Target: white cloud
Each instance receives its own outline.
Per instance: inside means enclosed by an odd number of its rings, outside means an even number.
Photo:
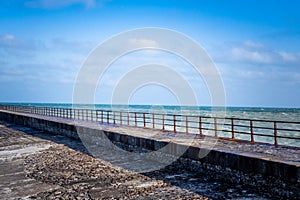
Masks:
[[[15,37],[13,35],[7,34],[2,36],[2,40],[6,41],[10,41],[15,39]]]
[[[296,82],[300,82],[300,72],[296,73],[294,73],[293,72],[292,77]]]
[[[13,56],[11,57],[15,57],[17,56],[19,60],[21,56],[27,56],[31,57],[35,55],[36,50],[41,50],[44,48],[44,44],[38,40],[32,39],[19,38],[11,34],[6,34],[1,36],[0,37],[0,51],[1,55],[0,56],[3,56],[7,58]]]
[[[250,62],[267,64],[273,63],[274,59],[272,55],[270,53],[266,52],[251,51],[246,49],[240,48],[233,48],[231,51],[232,56],[233,60]]]
[[[287,67],[288,66],[300,66],[300,52],[290,52],[280,49],[274,49],[263,44],[259,42],[254,42],[247,40],[248,41],[237,43],[228,43],[214,48],[211,53],[213,58],[216,63],[220,63],[235,64],[233,63],[256,65],[267,65]]]
[[[28,0],[24,3],[26,7],[34,8],[53,9],[61,8],[73,5],[83,5],[87,8],[93,7],[97,5],[101,5],[100,6],[104,3],[104,0],[99,1],[97,0]]]
[[[244,45],[248,47],[255,48],[262,48],[265,46],[263,45],[262,44],[258,42],[255,42],[248,40],[244,42]]]
[[[8,34],[4,34],[6,35],[2,35],[0,38],[0,46],[11,46],[16,44],[17,42],[17,41],[14,35]]]
[[[280,51],[282,52],[278,52],[278,53],[284,61],[290,62],[294,62],[298,60],[300,61],[300,54],[286,53],[288,52]]]
[[[129,45],[131,46],[129,47],[159,47],[159,45],[156,41],[148,39],[129,39],[128,44]]]

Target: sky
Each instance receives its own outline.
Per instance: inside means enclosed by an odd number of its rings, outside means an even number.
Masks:
[[[299,10],[300,2],[296,0],[284,1],[264,0],[260,1],[220,0],[77,0],[0,0],[0,102],[59,102],[72,103],[74,84],[81,68],[85,61],[91,53],[99,44],[117,34],[134,29],[149,27],[165,28],[176,31],[185,35],[197,42],[207,53],[213,61],[221,76],[226,94],[226,105],[231,106],[295,107],[300,108],[300,15]],[[211,105],[210,94],[201,77],[197,77],[189,64],[172,54],[164,52],[143,51],[124,56],[115,62],[99,82],[95,97],[95,103],[110,103],[112,92],[118,81],[130,67],[154,62],[161,63],[171,66],[187,80],[194,91],[200,105]],[[133,104],[178,104],[178,97],[167,88],[157,85],[145,85],[134,92],[129,101]]]

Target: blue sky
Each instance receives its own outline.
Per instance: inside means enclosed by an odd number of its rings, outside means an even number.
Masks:
[[[227,100],[227,105],[238,106],[300,107],[300,26],[299,1],[269,1],[205,0],[159,0],[67,0],[63,1],[55,0],[8,0],[0,2],[0,102],[72,102],[73,89],[77,74],[82,64],[94,48],[100,43],[113,35],[132,29],[147,27],[158,27],[170,29],[183,33],[198,42],[208,53],[219,70],[223,79]],[[176,103],[176,98],[162,88],[155,86],[147,86],[136,93],[131,99],[131,103],[146,104],[153,103],[171,104]],[[196,78],[190,82],[201,105],[209,105],[209,95],[200,79]],[[109,103],[109,95],[113,87],[106,80],[107,85],[99,86],[96,96],[96,102],[103,103]],[[123,65],[136,63],[135,57],[142,63],[146,60],[139,60],[141,56],[133,54],[127,58],[123,58],[116,64]],[[175,63],[179,66],[180,61],[172,55],[159,55],[160,62]],[[118,76],[112,71],[106,78],[113,80]],[[187,73],[185,76],[189,79],[191,75]]]

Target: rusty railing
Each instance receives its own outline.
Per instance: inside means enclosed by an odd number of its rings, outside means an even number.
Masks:
[[[240,141],[247,141],[252,143],[259,142],[270,143],[276,146],[280,145],[284,145],[300,147],[300,122],[281,121],[252,119],[233,118],[206,116],[193,116],[174,114],[151,113],[137,112],[129,112],[106,110],[80,109],[51,107],[28,106],[4,105],[0,105],[0,109],[4,110],[41,115],[69,119],[112,124],[117,125],[139,127],[155,129],[159,129],[165,131],[171,131],[177,133],[194,134],[198,134],[202,137],[209,136]]]

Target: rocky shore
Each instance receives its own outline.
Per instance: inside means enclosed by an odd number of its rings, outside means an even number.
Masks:
[[[173,198],[178,199],[208,199],[198,194],[167,183],[163,181],[140,174],[128,171],[124,169],[112,166],[108,163],[71,149],[63,145],[59,145],[26,158],[25,164],[28,177],[44,182],[53,184],[57,184],[61,187],[53,191],[42,192],[30,198],[45,199],[53,199],[57,198],[68,199],[141,199],[145,198],[162,199],[169,199]]]

